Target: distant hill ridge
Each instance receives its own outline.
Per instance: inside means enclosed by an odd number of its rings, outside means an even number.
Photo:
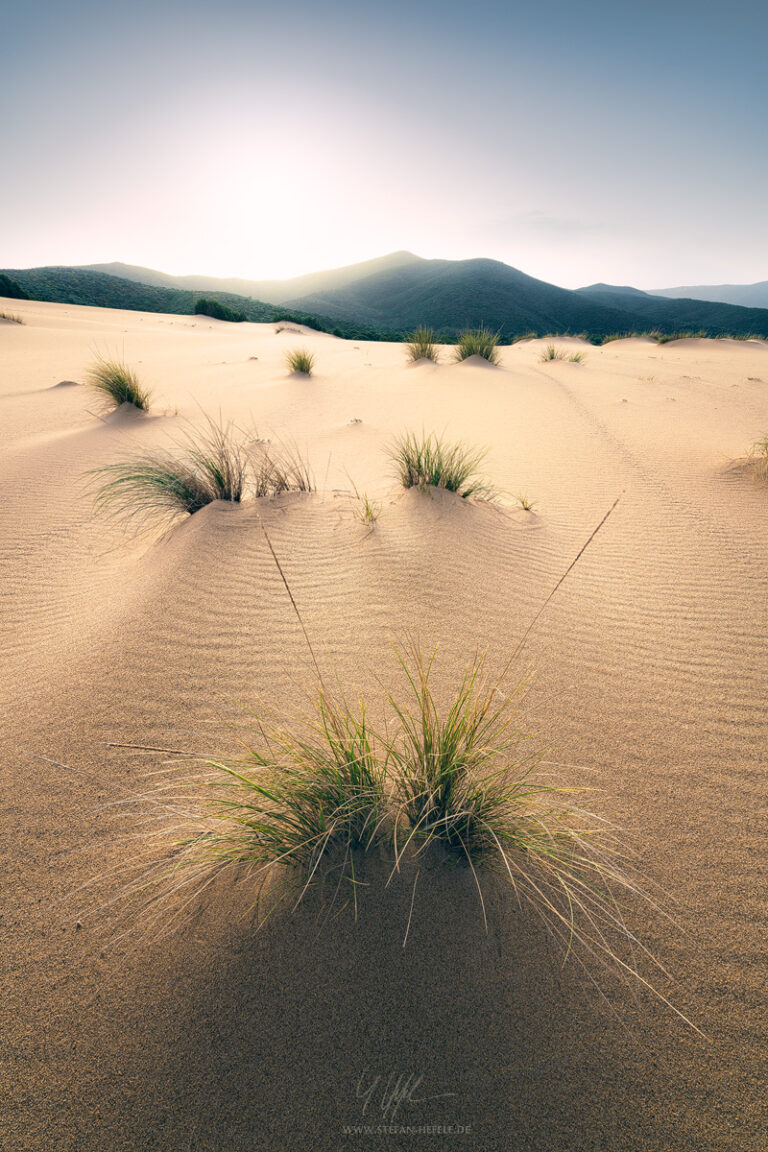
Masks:
[[[4,271],[34,298],[129,309],[191,314],[200,292],[257,322],[293,318],[334,334],[357,339],[397,339],[423,324],[448,341],[464,329],[486,325],[508,342],[526,335],[584,335],[598,342],[608,336],[654,330],[667,337],[683,332],[706,335],[768,338],[768,310],[695,299],[675,299],[629,287],[598,283],[578,290],[563,289],[530,276],[502,262],[483,258],[463,260],[424,259],[403,250],[370,261],[280,281],[254,281],[193,276],[175,277],[159,271],[117,263],[79,267],[57,267]]]
[[[729,303],[733,305],[755,308],[768,308],[768,280],[747,285],[733,285],[689,286],[673,288],[648,290],[650,295],[668,298],[685,298],[704,301]]]

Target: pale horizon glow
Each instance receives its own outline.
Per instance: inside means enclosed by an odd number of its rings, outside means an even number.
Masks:
[[[224,0],[215,8],[198,0],[103,4],[82,0],[67,7],[31,0],[7,16],[0,53],[8,100],[0,207],[0,267],[126,262],[180,275],[280,279],[349,264],[405,249],[425,258],[490,257],[544,280],[571,288],[598,281],[648,288],[693,284],[748,283],[768,279],[768,228],[764,208],[768,170],[763,111],[768,93],[762,58],[768,15],[745,0],[707,6],[649,0],[639,21],[636,6],[589,0],[579,6],[546,0],[534,10],[495,0],[466,5],[428,0],[418,7],[396,0],[385,11],[368,0],[298,0],[287,15],[259,1]]]

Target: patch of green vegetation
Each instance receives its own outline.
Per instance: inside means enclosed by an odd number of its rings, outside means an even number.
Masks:
[[[14,280],[3,273],[0,273],[0,297],[15,299],[23,299],[28,300],[30,298],[26,291]]]
[[[221,321],[236,322],[245,322],[248,318],[244,312],[233,309],[219,302],[218,300],[202,297],[196,300],[194,307],[194,313],[204,315]]]
[[[312,376],[312,372],[315,362],[315,355],[306,349],[294,349],[286,352],[285,359],[288,367],[290,371],[308,376]]]
[[[418,436],[409,432],[396,438],[387,451],[395,466],[396,475],[405,489],[416,487],[423,490],[432,487],[445,489],[465,498],[492,500],[496,494],[477,472],[485,456],[485,452],[473,450],[460,443],[448,444],[434,434]]]
[[[151,398],[151,392],[141,385],[135,372],[120,361],[99,356],[87,373],[86,382],[97,391],[110,407],[118,407],[127,402],[140,410],[148,410]]]
[[[291,491],[311,492],[313,486],[308,466],[298,452],[285,449],[274,450],[269,444],[238,432],[231,423],[224,425],[206,416],[206,426],[202,432],[190,431],[170,451],[148,452],[129,460],[94,469],[89,474],[96,485],[94,504],[97,511],[103,511],[126,525],[166,521],[171,522],[181,515],[194,513],[216,500],[239,503],[249,495],[258,498]]]
[[[454,350],[454,358],[456,362],[461,362],[472,356],[479,356],[493,365],[499,365],[498,345],[500,337],[498,332],[492,332],[489,328],[482,327],[475,330],[468,330],[461,333]]]
[[[409,362],[415,363],[422,359],[428,359],[435,363],[439,363],[439,350],[434,331],[430,328],[420,327],[409,336],[405,344],[406,352]]]

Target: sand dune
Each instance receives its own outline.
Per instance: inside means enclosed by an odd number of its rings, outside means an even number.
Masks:
[[[2,944],[0,1148],[41,1152],[310,1150],[391,1147],[572,1150],[764,1150],[768,1131],[765,884],[768,637],[768,487],[733,465],[768,428],[768,346],[754,342],[686,340],[660,346],[638,339],[584,348],[585,363],[541,362],[542,340],[503,349],[499,369],[473,363],[407,366],[401,347],[214,321],[12,301],[25,325],[2,325],[0,577]],[[312,675],[305,642],[259,527],[262,516],[321,659],[348,690],[376,698],[398,678],[392,643],[410,635],[438,653],[438,687],[448,690],[478,650],[500,671],[572,559],[618,495],[617,508],[531,631],[510,681],[532,674],[524,715],[563,780],[601,789],[600,811],[626,828],[644,873],[664,890],[677,925],[646,908],[633,926],[671,973],[658,988],[709,1037],[702,1039],[653,996],[566,963],[536,920],[490,883],[487,935],[469,876],[429,870],[420,883],[407,948],[401,947],[412,894],[408,875],[387,889],[374,859],[358,923],[342,915],[321,927],[311,903],[255,932],[246,885],[220,882],[174,935],[140,941],[141,925],[118,945],[92,907],[118,891],[120,871],[141,848],[142,806],[129,798],[148,789],[169,758],[119,744],[223,753],[234,747],[238,700],[290,714],[303,710]],[[240,507],[215,503],[170,530],[137,538],[92,513],[84,472],[178,437],[206,411],[307,452],[319,490]],[[432,430],[488,448],[487,473],[505,494],[497,508],[398,490],[383,448],[403,428]],[[155,395],[149,416],[105,416],[82,381],[96,353],[122,355]],[[397,1136],[345,1133],[344,1126],[384,1122],[377,1092],[365,1116],[359,1091],[394,1073],[424,1077],[418,1096],[398,1113],[401,1124],[470,1126],[470,1133]],[[300,342],[317,355],[313,377],[288,376],[283,355]],[[383,505],[373,532],[355,518],[354,487]],[[515,505],[519,493],[536,502],[531,514]]]

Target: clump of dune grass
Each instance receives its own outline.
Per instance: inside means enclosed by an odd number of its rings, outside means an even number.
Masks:
[[[272,880],[276,904],[290,894],[299,903],[310,887],[332,883],[334,890],[357,906],[356,865],[362,854],[384,839],[391,820],[387,782],[388,758],[369,728],[364,702],[354,706],[320,687],[313,715],[290,726],[272,724],[260,715],[244,754],[236,758],[206,762],[207,774],[191,782],[179,804],[189,823],[189,835],[178,843],[173,868],[156,871],[155,886],[160,903],[167,905],[180,889],[197,891],[227,869],[246,867],[253,879]]]
[[[498,344],[500,336],[499,332],[495,333],[484,327],[474,330],[468,330],[461,333],[454,350],[454,359],[459,363],[472,356],[479,356],[495,366],[499,364]]]
[[[25,322],[19,314],[8,312],[0,311],[0,319],[2,319],[16,324],[23,325]]]
[[[398,479],[404,488],[416,487],[423,490],[430,487],[441,488],[457,493],[460,497],[490,500],[494,498],[494,492],[478,472],[485,455],[484,451],[473,450],[460,443],[449,444],[433,434],[418,436],[414,433],[408,432],[396,438],[388,448],[388,453],[394,465]]]
[[[286,352],[285,358],[290,371],[310,376],[312,372],[315,362],[315,358],[314,354],[305,349],[294,349]]]
[[[86,382],[94,388],[108,405],[115,408],[125,403],[130,404],[141,410],[148,410],[152,393],[141,385],[135,372],[120,361],[99,356],[86,374]]]
[[[562,349],[553,344],[550,343],[546,345],[540,357],[541,362],[554,361],[562,361],[566,359],[566,352]]]
[[[585,353],[581,351],[577,351],[567,356],[568,362],[573,363],[583,363],[585,359]]]
[[[752,446],[749,453],[749,458],[759,478],[764,480],[768,480],[768,434],[756,441]]]
[[[472,661],[441,707],[431,687],[434,656],[427,660],[414,644],[399,657],[405,690],[384,695],[385,723],[375,730],[369,725],[364,700],[354,705],[320,687],[313,717],[296,725],[274,725],[256,714],[253,735],[241,757],[206,762],[204,775],[188,782],[183,801],[168,806],[175,820],[184,819],[184,838],[176,842],[174,856],[133,887],[168,925],[183,897],[187,902],[225,871],[237,869],[254,881],[272,879],[272,907],[290,895],[298,905],[310,888],[331,886],[334,902],[339,894],[357,909],[363,855],[375,846],[394,876],[408,862],[432,862],[450,882],[450,864],[470,869],[485,919],[485,890],[490,874],[502,879],[516,905],[528,904],[568,955],[574,953],[583,965],[591,958],[655,991],[636,964],[639,956],[654,960],[625,924],[622,908],[638,900],[653,904],[626,862],[614,830],[582,801],[582,791],[551,784],[541,771],[542,761],[518,723],[515,692],[511,696],[485,677],[483,657]]]
[[[254,442],[252,446],[251,484],[254,497],[273,497],[286,492],[310,492],[315,489],[309,465],[297,448],[286,445],[276,447],[264,442]]]
[[[635,967],[636,952],[654,961],[623,921],[623,900],[649,900],[625,863],[613,830],[579,799],[581,791],[549,783],[537,774],[541,761],[517,723],[515,698],[484,678],[483,657],[472,663],[444,708],[439,708],[430,684],[434,656],[428,661],[416,647],[400,661],[410,690],[406,699],[387,698],[400,726],[384,743],[394,783],[396,811],[393,823],[395,867],[412,851],[419,857],[436,847],[473,873],[484,917],[483,872],[493,872],[506,880],[517,903],[528,903],[568,954],[576,950],[650,986]]]
[[[439,363],[439,349],[435,339],[435,335],[432,329],[424,327],[419,327],[410,335],[405,343],[405,349],[409,362],[415,363],[422,359],[427,359]]]
[[[124,522],[160,520],[172,520],[181,514],[193,514],[213,501],[222,500],[237,503],[241,501],[246,489],[250,464],[249,440],[236,432],[231,424],[224,425],[206,417],[206,428],[201,432],[188,432],[173,452],[147,452],[128,461],[107,465],[93,470],[90,474],[98,484],[94,502],[97,511],[105,511]]]

